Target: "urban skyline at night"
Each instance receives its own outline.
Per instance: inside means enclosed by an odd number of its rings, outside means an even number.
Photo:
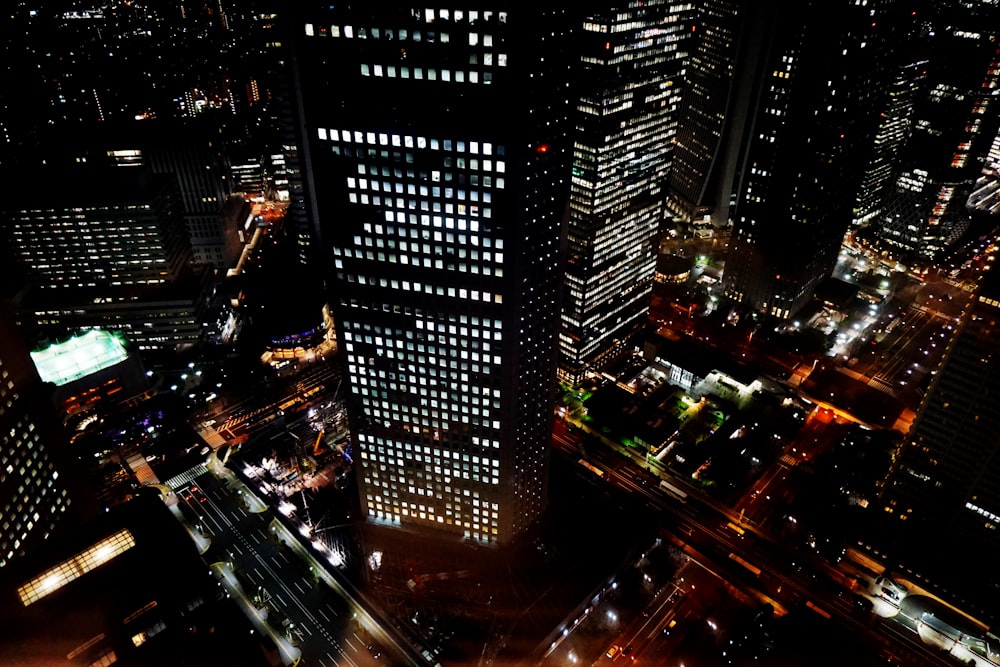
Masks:
[[[5,12],[6,88],[0,103],[0,168],[12,190],[0,205],[3,288],[0,306],[0,609],[0,663],[12,665],[613,665],[999,665],[1000,442],[995,401],[1000,317],[995,263],[1000,199],[1000,7],[992,0],[660,0],[412,5],[251,0],[15,1]]]

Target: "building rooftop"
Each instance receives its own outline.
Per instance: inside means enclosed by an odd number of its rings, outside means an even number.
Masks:
[[[184,664],[236,664],[254,667],[268,664],[252,639],[247,621],[221,590],[180,525],[156,496],[142,494],[79,526],[68,539],[47,542],[44,547],[0,571],[0,661],[5,667],[75,665],[105,665],[155,667]]]
[[[734,359],[729,352],[704,343],[690,336],[668,337],[658,333],[647,338],[647,345],[653,345],[654,356],[662,358],[691,372],[701,378],[707,377],[712,371],[717,371],[744,385],[751,385],[760,375],[758,370]]]
[[[102,330],[91,330],[67,340],[29,353],[42,380],[61,386],[120,363],[128,358],[125,341],[115,333]]]

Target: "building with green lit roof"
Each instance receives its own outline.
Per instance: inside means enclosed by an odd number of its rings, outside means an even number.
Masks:
[[[92,329],[61,342],[49,345],[29,353],[41,379],[56,386],[52,396],[53,401],[60,409],[65,420],[94,413],[102,404],[127,402],[131,398],[142,395],[150,389],[150,382],[140,359],[133,353],[134,347],[122,334],[100,329]]]
[[[124,361],[128,358],[125,342],[119,334],[101,330],[92,330],[67,340],[30,353],[42,380],[61,386]]]

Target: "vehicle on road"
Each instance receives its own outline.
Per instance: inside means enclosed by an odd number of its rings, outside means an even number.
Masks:
[[[191,494],[194,500],[196,500],[202,503],[207,502],[208,499],[203,490],[196,486],[191,486],[190,489]]]
[[[742,537],[744,536],[746,531],[740,526],[731,522],[727,522],[726,527]]]
[[[688,495],[685,491],[665,480],[660,481],[659,488],[676,499],[682,502],[686,502]]]

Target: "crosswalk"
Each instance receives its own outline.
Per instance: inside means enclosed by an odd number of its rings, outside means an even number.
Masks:
[[[892,396],[895,396],[895,390],[893,386],[887,382],[877,377],[873,377],[868,380],[867,385],[879,391]]]
[[[790,467],[795,467],[800,462],[797,458],[790,454],[785,453],[779,460],[781,463]]]
[[[172,489],[179,488],[194,481],[195,478],[209,471],[204,463],[199,463],[191,468],[171,478],[164,483]]]
[[[263,406],[237,416],[229,417],[217,430],[231,429],[240,425],[252,418],[263,412],[272,410],[271,406]]]

